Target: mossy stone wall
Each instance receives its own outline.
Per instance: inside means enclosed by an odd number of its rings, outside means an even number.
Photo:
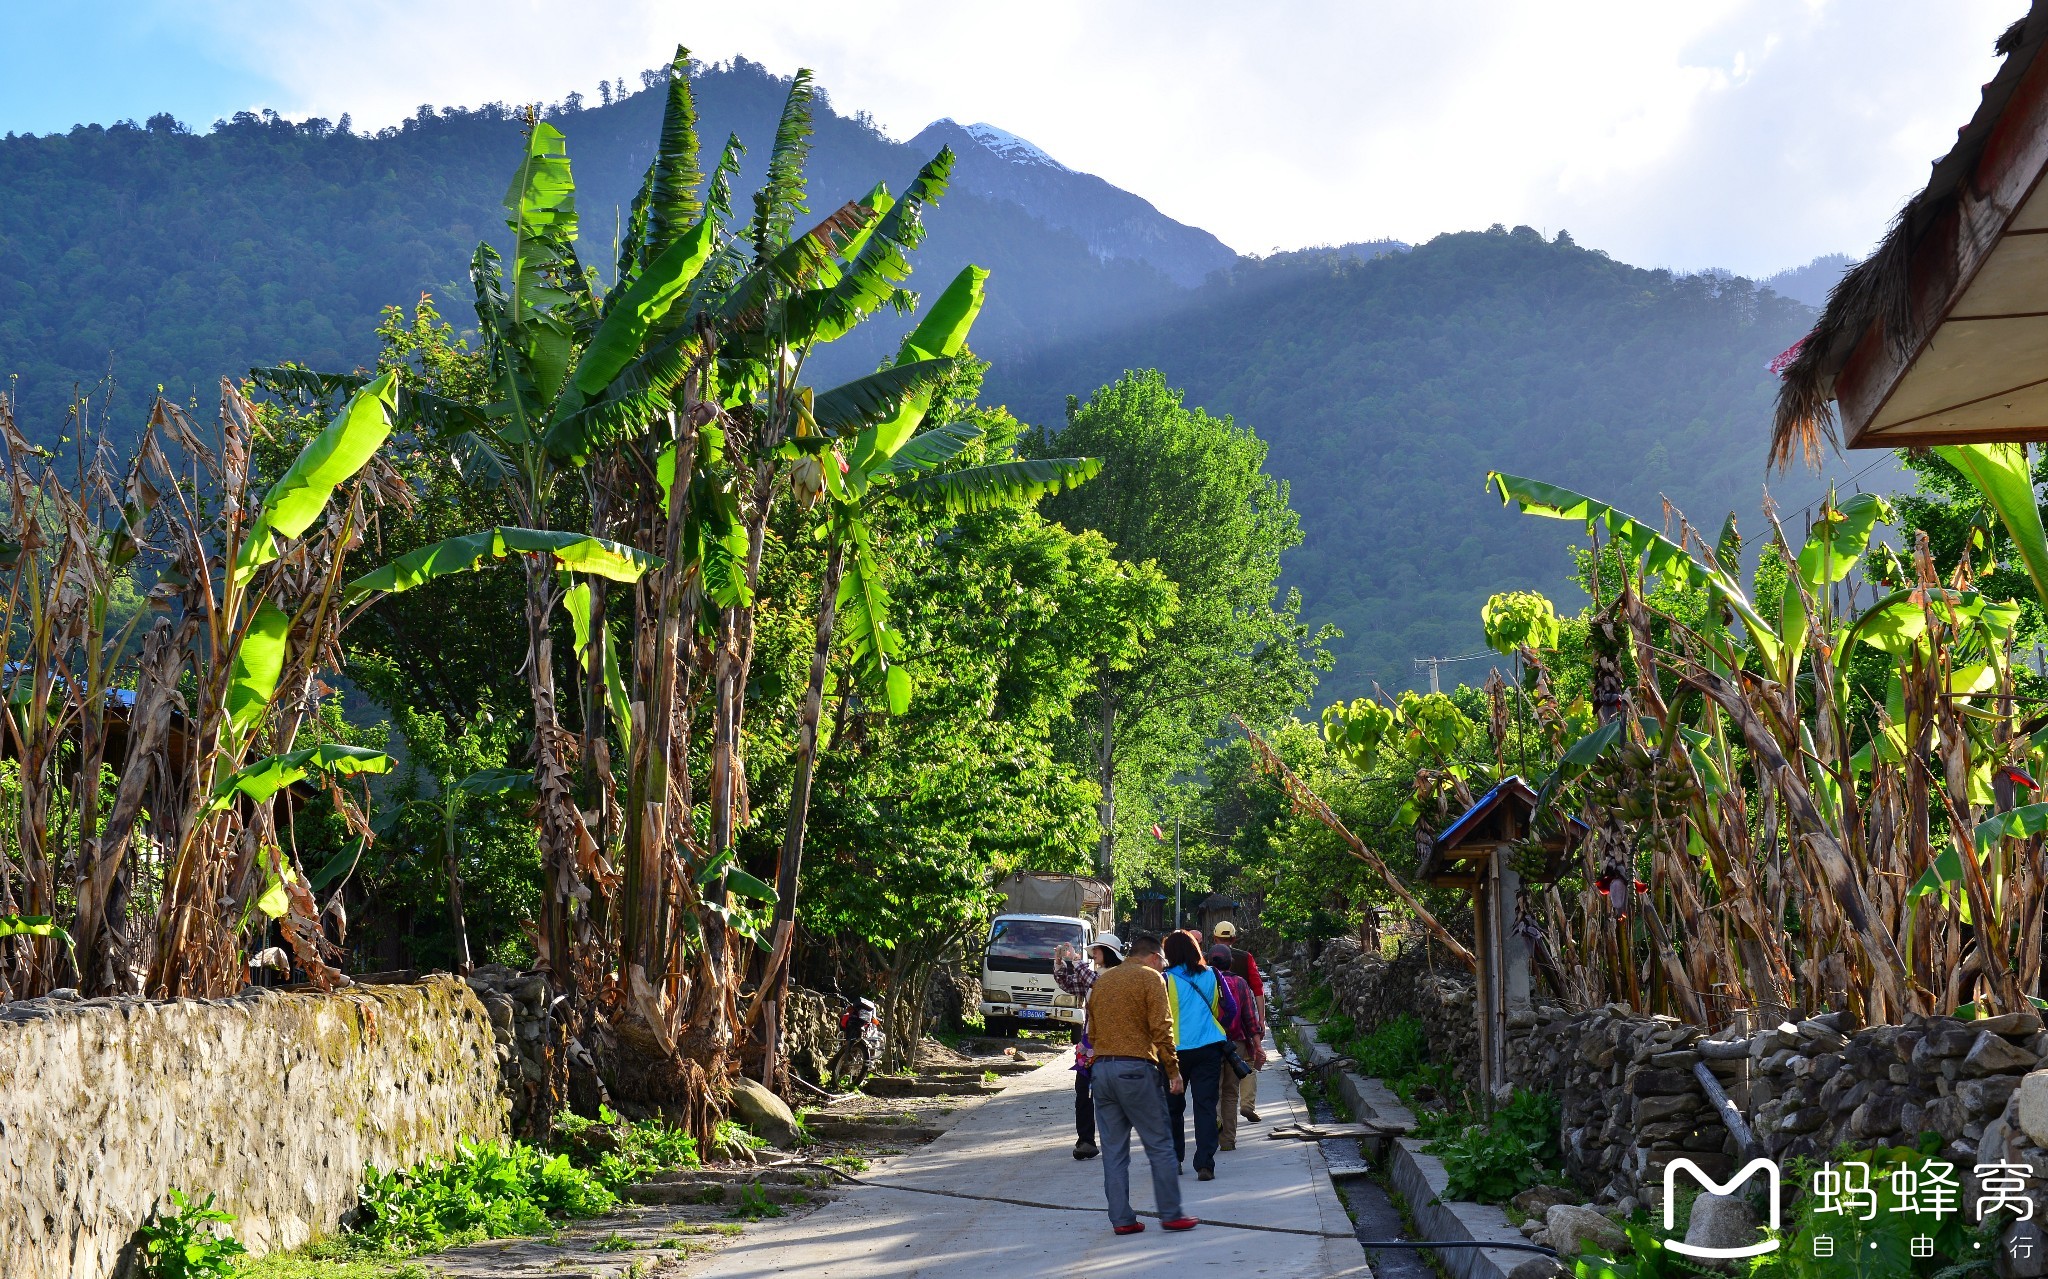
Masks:
[[[104,1279],[132,1266],[136,1231],[177,1187],[197,1196],[211,1191],[237,1217],[236,1234],[254,1253],[295,1246],[335,1231],[356,1200],[365,1164],[389,1168],[451,1154],[460,1138],[496,1141],[507,1134],[492,1028],[478,997],[454,977],[430,977],[415,985],[358,987],[330,995],[253,991],[225,1000],[43,999],[0,1005],[0,1274],[10,1279]]]

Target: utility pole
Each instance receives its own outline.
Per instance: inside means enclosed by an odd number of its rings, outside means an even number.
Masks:
[[[1176,883],[1175,888],[1175,930],[1184,926],[1182,894],[1181,847],[1180,841],[1181,825],[1180,815],[1176,814],[1174,828],[1174,870]]]
[[[1429,691],[1433,694],[1440,693],[1440,668],[1446,664],[1482,659],[1493,659],[1496,655],[1490,652],[1481,652],[1445,657],[1420,657],[1412,659],[1417,667],[1427,667],[1429,674]]]

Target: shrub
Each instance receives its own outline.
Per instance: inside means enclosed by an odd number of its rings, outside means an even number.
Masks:
[[[784,1216],[784,1208],[771,1201],[760,1185],[749,1182],[742,1188],[740,1202],[730,1211],[729,1216],[747,1220],[755,1220]]]
[[[694,1138],[685,1131],[651,1119],[625,1123],[608,1108],[601,1108],[597,1121],[567,1113],[557,1117],[549,1146],[570,1158],[573,1164],[587,1169],[606,1190],[614,1193],[659,1171],[700,1166],[701,1160]]]
[[[1428,1048],[1422,1023],[1411,1015],[1403,1014],[1384,1023],[1368,1034],[1358,1037],[1348,1046],[1347,1051],[1362,1073],[1386,1080],[1394,1080],[1411,1074],[1428,1062]]]
[[[234,1215],[214,1207],[215,1197],[211,1191],[197,1204],[184,1191],[174,1188],[167,1191],[177,1211],[167,1216],[160,1211],[141,1230],[150,1279],[212,1279],[233,1274],[237,1266],[236,1259],[247,1251],[230,1233],[217,1229],[235,1221]]]
[[[1458,1116],[1456,1122],[1424,1125],[1432,1130],[1421,1135],[1434,1137],[1424,1149],[1443,1160],[1448,1178],[1447,1191],[1452,1198],[1488,1203],[1504,1203],[1522,1190],[1543,1182],[1558,1162],[1560,1109],[1554,1096],[1517,1088],[1510,1099],[1482,1122],[1473,1122],[1471,1115]]]
[[[549,1232],[555,1219],[595,1216],[614,1207],[619,1199],[593,1172],[575,1167],[567,1154],[550,1154],[520,1142],[505,1148],[464,1142],[455,1158],[386,1173],[368,1168],[362,1196],[363,1238],[390,1251],[411,1252],[485,1239]]]
[[[1487,1203],[1501,1203],[1544,1178],[1538,1157],[1540,1148],[1516,1134],[1474,1124],[1430,1142],[1424,1149],[1442,1159],[1448,1178],[1447,1194],[1452,1198]]]

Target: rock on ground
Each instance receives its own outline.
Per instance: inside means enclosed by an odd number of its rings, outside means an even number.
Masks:
[[[1747,1247],[1757,1243],[1757,1223],[1747,1203],[1738,1197],[1701,1193],[1694,1202],[1684,1242],[1697,1247],[1728,1250]]]
[[[1607,1250],[1625,1249],[1627,1245],[1626,1235],[1614,1221],[1593,1208],[1559,1203],[1548,1208],[1545,1220],[1551,1246],[1563,1257],[1569,1258],[1577,1255],[1588,1242]]]
[[[734,1113],[759,1136],[778,1148],[793,1149],[796,1143],[797,1129],[794,1113],[780,1097],[754,1080],[742,1078],[734,1083],[731,1097]]]

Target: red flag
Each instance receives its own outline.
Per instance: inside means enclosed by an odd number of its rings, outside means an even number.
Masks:
[[[1168,838],[1156,822],[1152,827],[1152,832],[1157,840],[1163,842]]]

